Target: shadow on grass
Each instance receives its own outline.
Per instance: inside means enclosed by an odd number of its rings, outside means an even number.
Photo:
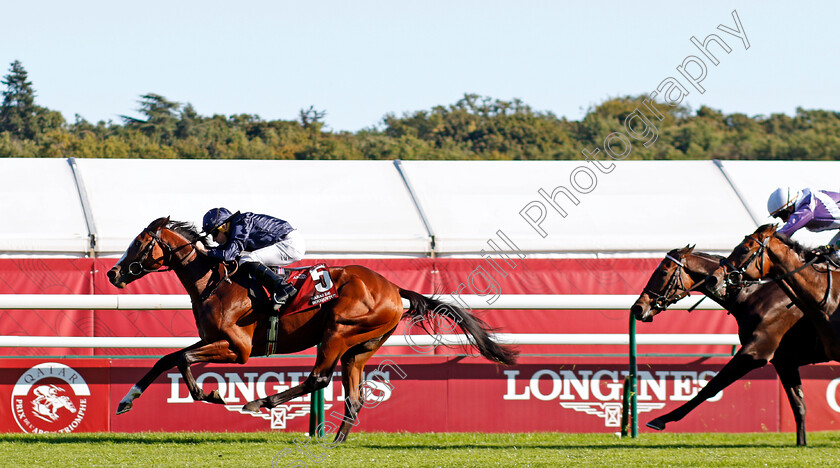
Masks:
[[[100,434],[92,433],[84,434],[0,434],[0,442],[11,442],[27,444],[123,444],[158,445],[162,444],[175,445],[192,445],[204,443],[268,443],[293,444],[293,434],[266,434],[254,433],[250,434],[232,433],[228,434],[220,433],[205,434],[199,433],[194,434],[138,433],[115,434],[107,433]]]
[[[532,449],[555,450],[604,449],[684,449],[734,449],[797,448],[796,444],[784,445],[767,443],[745,444],[723,444],[701,443],[696,444],[680,442],[676,442],[672,444],[635,444],[630,443],[596,444],[567,444],[563,445],[553,444],[472,444],[442,445],[388,444],[363,444],[355,445],[354,448],[361,448],[385,450],[408,449],[442,450],[451,449],[457,450],[466,449],[514,449],[527,450]],[[803,448],[837,448],[834,444],[826,443],[824,444],[813,444]]]

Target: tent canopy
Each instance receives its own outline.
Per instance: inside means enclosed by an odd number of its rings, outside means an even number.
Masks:
[[[95,255],[120,255],[132,240],[151,220],[165,216],[199,225],[205,210],[216,206],[269,214],[288,220],[305,234],[309,255],[456,255],[475,255],[492,248],[488,241],[501,249],[537,254],[654,255],[690,243],[705,251],[727,252],[759,224],[774,221],[766,214],[766,198],[776,186],[809,187],[840,190],[840,162],[690,161],[471,161],[274,161],[258,160],[32,159],[0,158],[0,216],[0,253],[7,255],[85,255],[91,250],[89,234],[95,234]],[[795,237],[807,244],[820,244],[831,236],[800,231]]]

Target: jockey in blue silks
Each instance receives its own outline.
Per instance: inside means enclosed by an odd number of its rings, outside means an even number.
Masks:
[[[219,247],[206,247],[201,242],[197,243],[198,250],[208,256],[226,262],[237,261],[241,269],[261,282],[271,293],[277,311],[286,304],[297,292],[295,288],[269,267],[283,267],[300,260],[306,251],[303,236],[286,221],[267,215],[248,212],[242,213],[231,213],[228,209],[220,207],[209,210],[203,217],[203,231],[212,237]]]

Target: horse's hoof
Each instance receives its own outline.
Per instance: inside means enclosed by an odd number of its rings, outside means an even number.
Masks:
[[[657,418],[647,423],[646,422],[646,426],[650,428],[655,430],[660,431],[664,430],[666,426],[665,422],[660,419],[661,418]]]
[[[211,403],[221,404],[225,404],[225,402],[218,392],[218,390],[214,390],[206,397],[205,401],[207,401]]]
[[[120,402],[117,409],[116,414],[117,415],[119,415],[127,412],[132,409],[132,405],[133,406],[131,402]]]
[[[244,405],[242,409],[245,411],[256,413],[260,413],[261,405],[259,400],[254,400]]]

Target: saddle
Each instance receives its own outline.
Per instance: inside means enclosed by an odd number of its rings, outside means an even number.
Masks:
[[[266,356],[273,354],[276,347],[278,322],[280,318],[313,309],[319,307],[323,304],[338,297],[336,287],[330,276],[328,268],[324,263],[308,267],[296,268],[284,268],[285,279],[297,289],[298,293],[281,309],[277,311],[270,307],[265,308],[270,311],[267,338]],[[261,300],[271,302],[267,292],[260,288],[262,295]]]

